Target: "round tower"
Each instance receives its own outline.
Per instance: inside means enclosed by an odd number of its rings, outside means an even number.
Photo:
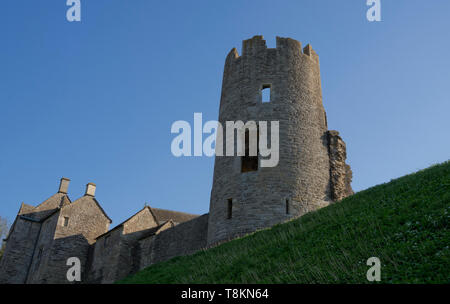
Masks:
[[[208,233],[208,244],[213,244],[288,220],[329,204],[333,200],[330,179],[330,164],[326,115],[322,103],[319,58],[309,44],[303,50],[299,41],[288,38],[276,38],[276,48],[267,48],[266,43],[262,36],[256,36],[243,42],[241,57],[234,47],[227,56],[224,69],[219,118],[224,130],[224,138],[226,138],[226,121],[260,122],[267,121],[268,127],[272,121],[279,121],[279,158],[278,165],[271,167],[261,167],[261,160],[266,158],[261,156],[250,158],[239,156],[216,156],[210,206]],[[264,92],[270,90],[270,96],[263,100]],[[267,136],[272,136],[270,127]],[[266,142],[271,142],[269,137]]]

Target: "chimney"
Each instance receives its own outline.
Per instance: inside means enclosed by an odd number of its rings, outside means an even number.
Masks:
[[[93,197],[95,196],[96,186],[94,183],[88,183],[86,186],[86,191],[85,195],[91,196]]]
[[[67,194],[70,181],[70,179],[63,177],[62,179],[61,177],[59,189],[58,193],[62,193]]]

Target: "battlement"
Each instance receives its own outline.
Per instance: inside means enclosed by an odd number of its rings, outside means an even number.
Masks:
[[[243,41],[242,44],[242,57],[247,56],[254,56],[267,51],[268,50],[274,50],[280,54],[286,53],[287,54],[298,54],[310,57],[313,60],[318,63],[319,61],[319,57],[310,44],[306,45],[303,49],[300,42],[294,39],[280,37],[276,36],[276,48],[267,48],[266,41],[262,35],[256,35],[251,38]],[[241,57],[235,47],[228,53],[227,57],[226,62],[232,62],[237,59]]]

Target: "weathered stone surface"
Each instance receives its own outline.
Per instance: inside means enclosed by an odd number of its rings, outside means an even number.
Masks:
[[[257,171],[242,173],[240,169],[241,157],[226,157],[216,156],[210,206],[208,241],[210,245],[278,223],[327,205],[333,201],[330,186],[330,162],[328,144],[326,116],[322,101],[319,60],[317,55],[310,45],[302,49],[300,42],[287,38],[277,37],[277,44],[275,49],[267,48],[262,36],[256,36],[243,42],[242,57],[234,48],[227,57],[224,70],[219,116],[219,120],[225,127],[226,121],[279,121],[279,145],[280,157],[278,166],[272,168],[259,166]],[[261,89],[267,86],[271,86],[271,101],[266,104],[261,102]],[[228,200],[232,200],[232,217],[228,218]]]
[[[346,147],[345,143],[339,135],[339,131],[330,130],[328,133],[328,142],[330,162],[331,196],[334,201],[338,201],[354,193],[351,187],[352,173],[350,166],[345,163],[346,157]]]
[[[91,283],[112,283],[127,276],[135,271],[138,266],[136,265],[138,258],[135,256],[139,239],[147,233],[150,229],[158,226],[158,222],[150,210],[150,207],[146,207],[136,214],[110,231],[98,237],[93,247],[91,260],[87,270],[88,274],[87,281]]]
[[[85,268],[90,245],[94,243],[97,236],[107,231],[111,221],[104,212],[93,196],[85,196],[72,203],[66,194],[67,184],[63,184],[57,193],[35,207],[28,205],[22,204],[8,237],[5,250],[5,254],[0,263],[0,283],[67,283],[66,274],[68,269],[66,262],[69,257],[78,257],[82,264],[83,270],[81,274],[85,275]],[[68,179],[63,179],[64,183]]]
[[[35,246],[35,241],[39,233],[40,227],[40,223],[22,219],[18,215],[11,229],[3,257],[0,262],[0,284],[10,283],[13,284],[21,284],[25,283]]]
[[[36,245],[35,253],[28,278],[26,283],[67,283],[66,275],[68,268],[66,264],[69,257],[76,257],[80,259],[82,267],[82,280],[86,280],[86,273],[85,271],[88,255],[90,245],[94,243],[97,236],[106,232],[111,221],[106,215],[94,197],[90,196],[84,196],[74,202],[60,209],[54,214],[43,222],[40,235]],[[65,218],[69,220],[65,224]],[[40,258],[38,252],[41,251]]]
[[[173,257],[191,254],[207,246],[208,213],[192,220],[179,224],[169,229],[163,229],[152,235],[141,240],[140,241],[140,253],[141,257],[140,268],[144,268],[148,265],[167,260]]]

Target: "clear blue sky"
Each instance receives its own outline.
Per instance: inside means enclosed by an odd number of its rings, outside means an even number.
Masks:
[[[275,36],[290,37],[312,45],[320,56],[324,105],[328,115],[329,128],[339,130],[347,145],[348,161],[354,171],[353,188],[358,191],[448,159],[450,154],[449,127],[450,100],[448,91],[450,86],[450,1],[382,0],[382,22],[369,23],[366,19],[366,0],[338,1],[333,0],[257,1],[206,1],[82,0],[82,23],[67,23],[65,0],[51,1],[2,0],[0,11],[0,215],[12,222],[21,202],[37,204],[56,192],[60,176],[72,178],[69,194],[73,200],[83,195],[86,182],[97,183],[97,197],[115,225],[133,214],[148,201],[151,206],[202,214],[208,212],[214,159],[207,157],[176,158],[170,153],[171,125],[176,120],[193,121],[193,112],[202,112],[204,120],[217,120],[224,60],[231,47],[241,48],[241,40],[264,34],[269,47],[275,47]]]

